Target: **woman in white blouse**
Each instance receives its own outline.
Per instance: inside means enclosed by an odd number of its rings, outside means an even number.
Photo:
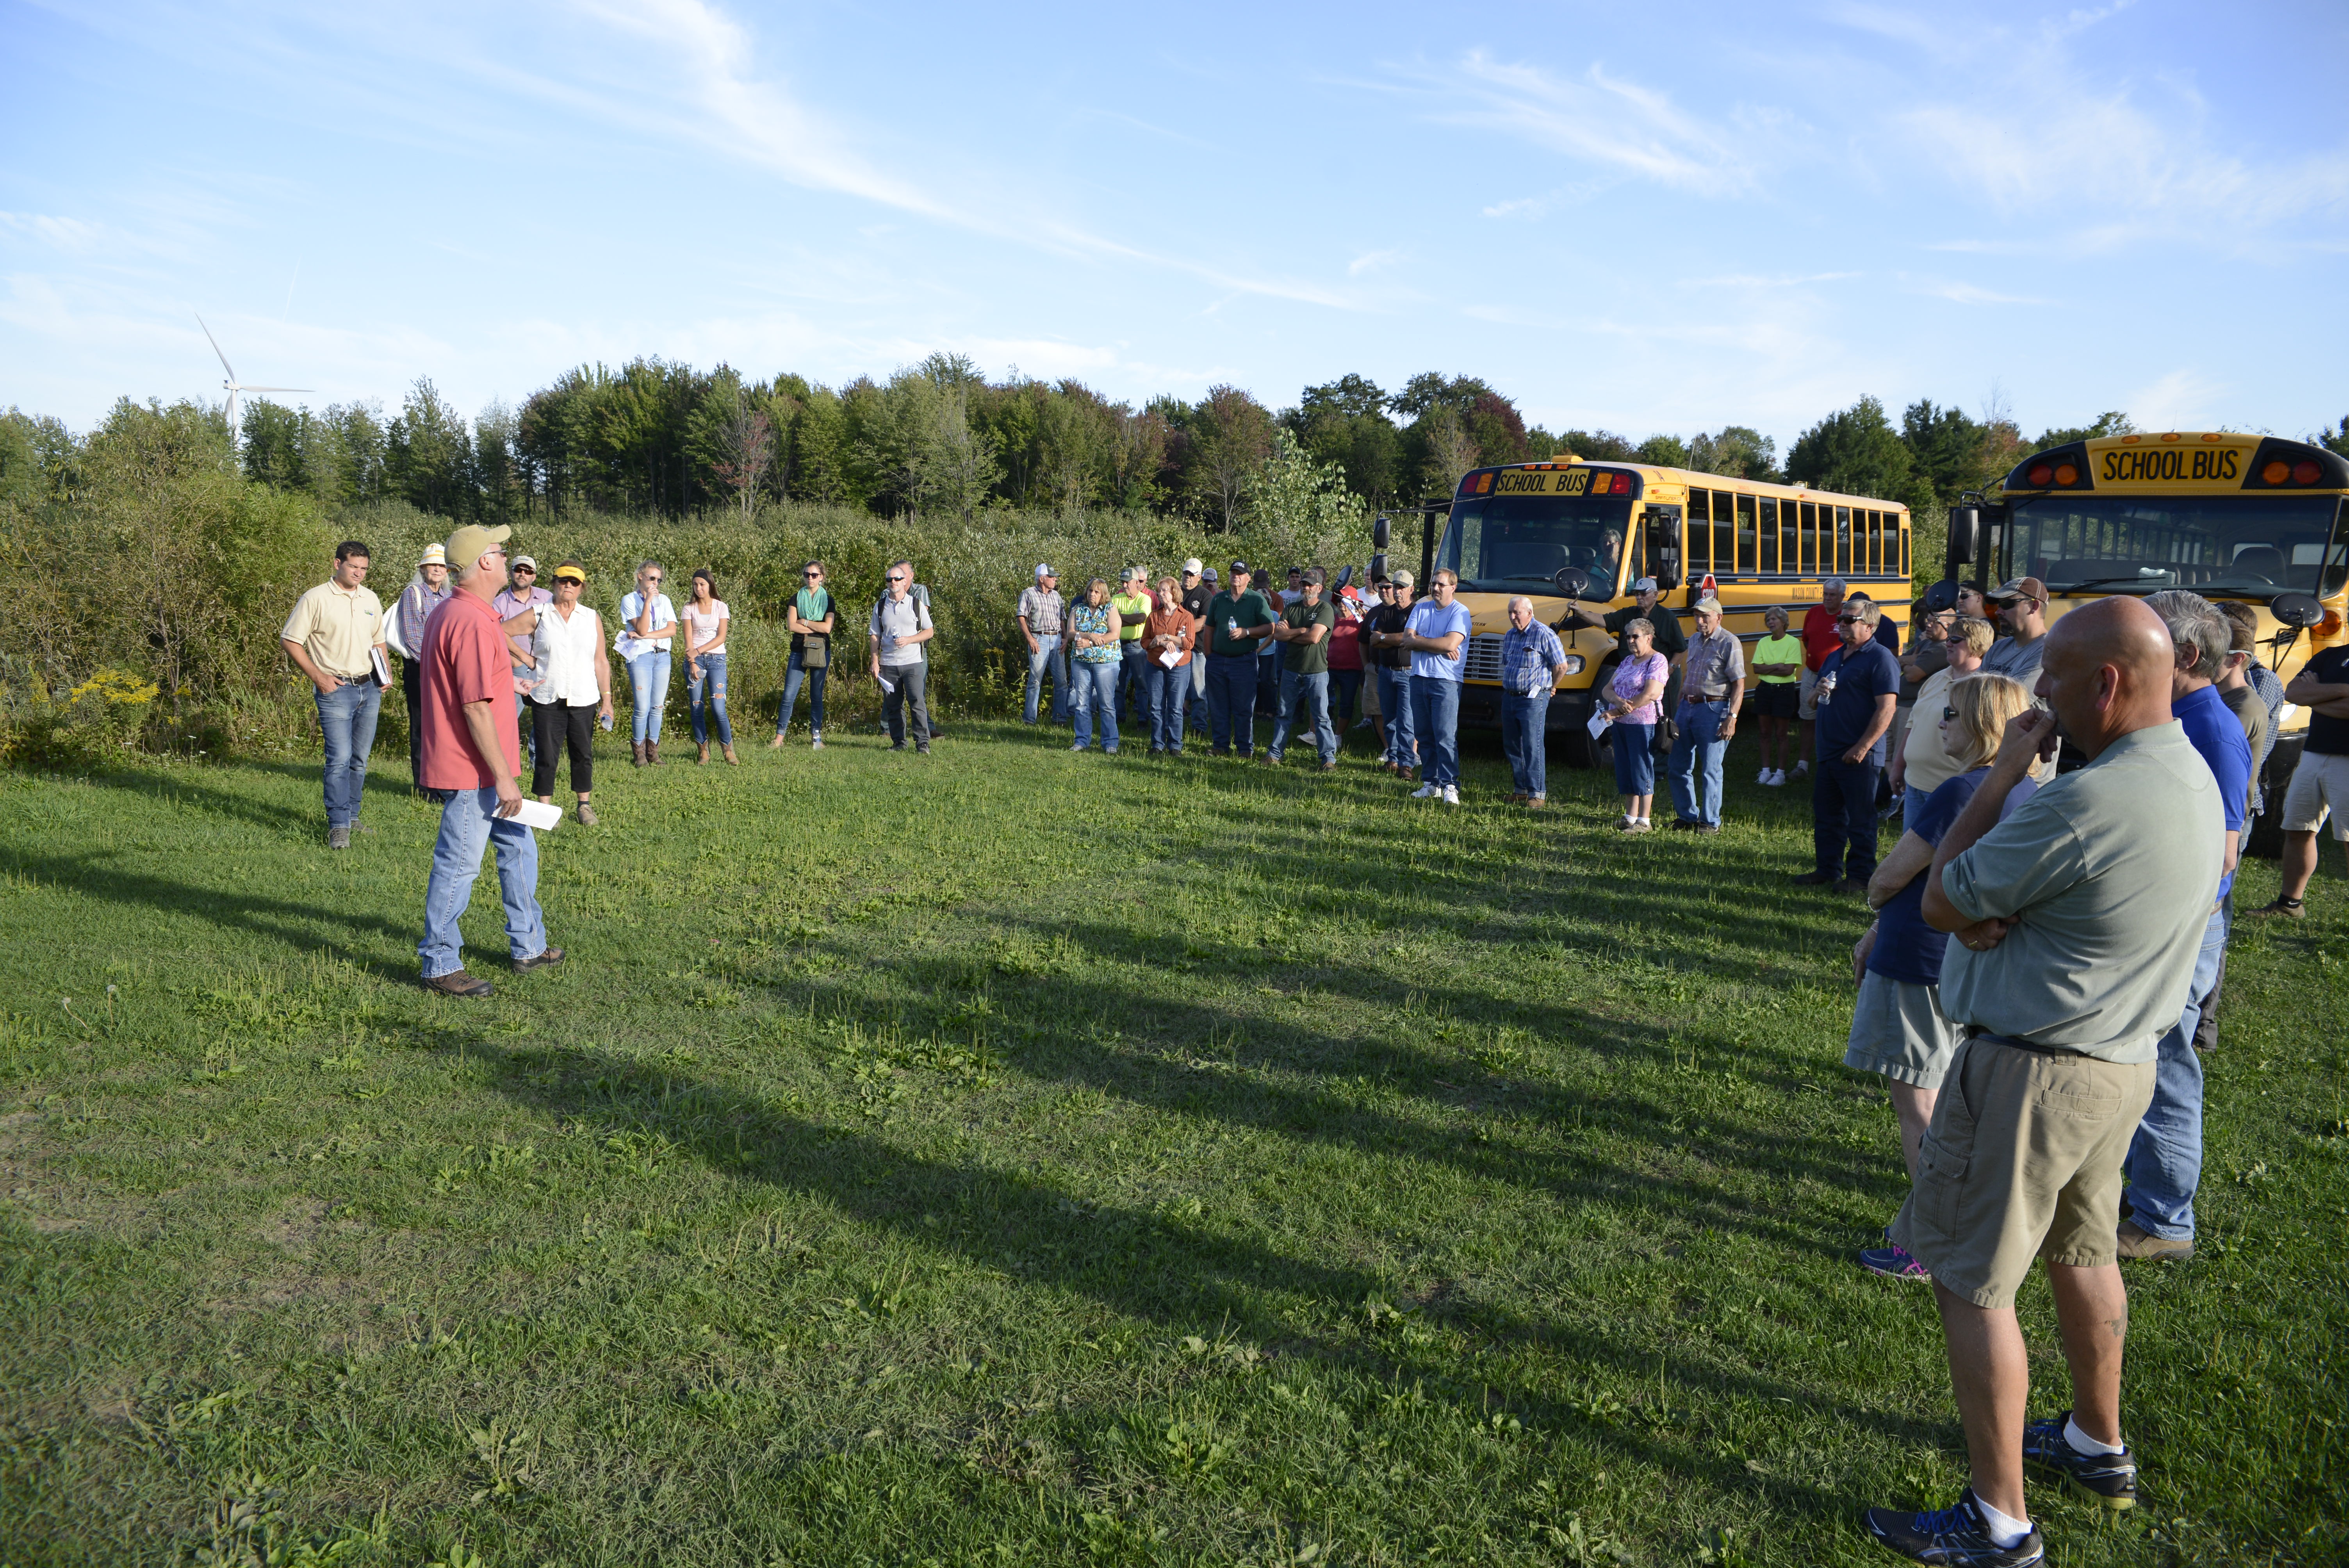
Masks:
[[[554,571],[553,602],[531,605],[502,624],[508,636],[528,636],[526,659],[534,680],[530,694],[532,728],[536,746],[532,793],[543,803],[550,804],[561,752],[567,745],[578,820],[585,826],[597,823],[591,803],[594,724],[598,717],[608,727],[612,719],[611,667],[597,612],[580,602],[586,576],[580,562],[566,560]]]
[[[724,758],[729,765],[738,764],[726,708],[728,605],[716,596],[713,573],[705,567],[692,573],[692,593],[683,614],[688,646],[688,698],[691,727],[698,749],[698,765],[709,764],[710,731],[713,723]]]
[[[624,627],[614,645],[630,672],[633,696],[632,756],[634,765],[658,764],[657,748],[672,665],[671,646],[678,624],[673,603],[660,591],[666,571],[658,562],[644,561],[636,572],[636,588],[623,598],[621,608]]]

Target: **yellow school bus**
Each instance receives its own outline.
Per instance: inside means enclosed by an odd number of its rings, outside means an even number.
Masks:
[[[1723,624],[1749,645],[1764,634],[1763,612],[1775,604],[1788,607],[1795,631],[1826,578],[1838,577],[1887,612],[1878,634],[1895,648],[1909,616],[1911,520],[1899,502],[1632,462],[1586,462],[1568,454],[1549,461],[1480,469],[1464,475],[1439,523],[1432,519],[1422,563],[1455,572],[1473,621],[1461,706],[1462,725],[1499,726],[1500,653],[1509,597],[1528,595],[1540,620],[1554,626],[1567,614],[1568,585],[1583,612],[1595,616],[1635,602],[1630,584],[1653,575],[1662,592],[1656,607],[1692,627],[1692,605],[1709,584],[1723,604]],[[1602,630],[1561,633],[1568,667],[1548,708],[1547,723],[1566,758],[1583,766],[1598,759],[1587,729],[1597,689],[1611,676],[1618,643]]]
[[[2349,498],[2349,460],[2319,446],[2250,434],[2220,431],[2133,434],[2072,443],[2026,457],[1973,504],[1952,509],[1950,573],[1987,583],[2035,575],[2049,587],[2051,620],[2091,599],[2184,587],[2210,599],[2243,601],[2260,611],[2261,646],[2287,682],[2315,651],[2341,642],[2349,602],[2349,539],[2344,539],[2344,498]],[[2286,708],[2268,766],[2269,826],[2305,740],[2306,713]]]

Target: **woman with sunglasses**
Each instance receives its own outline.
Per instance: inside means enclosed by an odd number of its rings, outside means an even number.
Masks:
[[[730,614],[726,603],[716,597],[713,573],[705,567],[692,573],[690,599],[683,613],[688,642],[688,699],[690,722],[698,750],[697,766],[706,766],[709,759],[709,737],[713,724],[725,762],[738,766],[726,707],[727,634]]]
[[[792,641],[786,679],[775,735],[769,744],[771,749],[782,747],[803,679],[811,692],[812,749],[823,749],[825,681],[828,674],[830,639],[834,625],[834,609],[825,584],[825,567],[821,561],[808,561],[802,570],[802,583],[787,607],[787,626]]]
[[[1671,673],[1668,659],[1653,649],[1654,624],[1643,616],[1627,621],[1622,631],[1623,653],[1601,700],[1602,710],[1611,720],[1610,738],[1619,791],[1624,810],[1616,830],[1628,834],[1652,831],[1650,818],[1654,789],[1653,736],[1661,716],[1660,705]]]
[[[502,629],[510,638],[523,638],[524,657],[531,671],[530,719],[535,746],[532,793],[543,803],[551,803],[556,773],[564,751],[568,751],[578,821],[588,827],[599,821],[591,805],[594,726],[599,717],[607,727],[612,719],[611,671],[598,613],[581,602],[585,582],[584,567],[574,559],[555,567],[551,602],[532,604],[504,620]]]
[[[1118,753],[1119,737],[1115,717],[1116,680],[1121,660],[1121,614],[1111,605],[1107,580],[1096,576],[1090,582],[1085,598],[1071,609],[1070,616],[1073,696],[1073,751],[1082,752],[1093,743],[1096,715],[1102,750],[1110,756]]]
[[[1906,830],[1867,884],[1867,898],[1877,920],[1853,950],[1854,976],[1859,986],[1844,1065],[1884,1076],[1899,1126],[1903,1157],[1914,1182],[1921,1140],[1962,1036],[1942,1010],[1938,990],[1949,935],[1928,925],[1921,908],[1926,879],[1939,844],[1983,782],[2009,722],[2033,705],[2031,696],[2019,682],[1995,674],[1971,674],[1949,684],[1941,706],[1919,709],[1916,730],[1928,729],[1927,712],[1937,716],[1932,736],[1955,772],[1905,814]],[[1923,1281],[1930,1277],[1921,1264],[1888,1239],[1883,1246],[1860,1253],[1861,1266],[1880,1275]],[[2039,783],[2026,777],[2002,806],[2002,817],[2010,815],[2036,791]]]
[[[661,589],[666,571],[658,562],[642,561],[636,573],[636,588],[622,599],[623,629],[614,645],[630,673],[633,702],[632,762],[634,766],[658,765],[657,747],[672,665],[671,647],[678,620],[673,603]]]

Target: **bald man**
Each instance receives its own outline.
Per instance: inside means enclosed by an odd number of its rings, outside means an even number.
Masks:
[[[2122,1439],[2119,1407],[2127,1300],[2117,1262],[2118,1203],[2128,1142],[2154,1093],[2157,1043],[2181,1011],[2226,854],[2220,786],[2171,714],[2173,645],[2162,619],[2136,598],[2110,598],[2081,606],[2048,632],[2036,691],[2053,711],[2027,710],[2010,724],[1986,779],[1938,847],[1922,899],[1928,923],[1958,937],[1943,970],[1941,1003],[1965,1034],[1920,1151],[1913,1190],[1889,1233],[1931,1273],[1969,1452],[1972,1483],[1953,1509],[1920,1514],[1871,1509],[1867,1527],[1885,1545],[1920,1561],[2015,1568],[2040,1562],[2044,1548],[2024,1508],[2023,1463],[2056,1471],[2117,1510],[2135,1503],[2137,1463]],[[2073,1384],[2072,1409],[2027,1422],[2028,1370],[2013,1298],[2035,1256],[2044,1258]],[[2060,738],[2090,759],[1999,820],[2006,798]]]

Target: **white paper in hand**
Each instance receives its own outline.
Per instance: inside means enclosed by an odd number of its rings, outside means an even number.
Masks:
[[[1612,722],[1602,709],[1593,713],[1588,726],[1590,735],[1595,738],[1601,738]]]
[[[515,819],[533,830],[551,830],[559,825],[564,816],[563,809],[553,803],[524,799]]]
[[[1163,652],[1159,656],[1159,661],[1164,668],[1173,669],[1177,667],[1182,655],[1179,649],[1170,649]]]
[[[896,686],[885,676],[878,677],[878,683],[884,695],[889,695],[894,693]]]

